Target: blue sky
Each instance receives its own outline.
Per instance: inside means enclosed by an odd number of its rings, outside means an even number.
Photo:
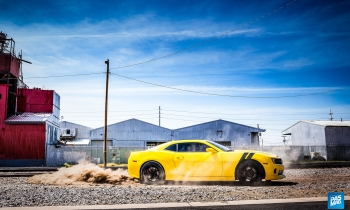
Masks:
[[[110,115],[109,124],[132,118],[143,120],[158,125],[158,106],[161,106],[161,125],[170,128],[177,128],[218,119],[223,119],[246,125],[254,126],[258,125],[267,130],[262,136],[265,144],[282,144],[281,131],[301,120],[328,120],[330,108],[336,120],[350,120],[350,1],[296,1],[279,10],[290,1],[104,1],[75,0],[77,1],[19,0],[15,4],[7,0],[0,0],[0,30],[15,40],[17,52],[23,50],[24,58],[33,62],[23,66],[24,79],[28,86],[55,90],[61,97],[61,114],[65,120],[93,127],[103,127],[105,83],[106,58],[110,60],[111,72],[117,74],[162,85],[194,91],[223,95],[240,96],[234,97],[215,96],[184,92],[153,86],[114,75],[110,75],[109,104]],[[209,40],[234,29],[234,31],[197,47],[156,61],[125,68],[121,67],[161,57]],[[59,75],[88,74],[101,73],[81,76],[49,77]],[[250,25],[242,25],[258,19]],[[292,97],[300,95],[309,96]]]

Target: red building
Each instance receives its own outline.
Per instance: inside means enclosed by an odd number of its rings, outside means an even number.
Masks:
[[[21,66],[23,61],[21,53],[17,57],[14,51],[15,43],[13,39],[7,39],[5,34],[0,31],[0,166],[40,166],[45,165],[46,153],[46,145],[51,144],[55,144],[59,137],[60,98],[60,97],[54,90],[43,90],[36,88],[30,89],[24,83],[21,74]]]

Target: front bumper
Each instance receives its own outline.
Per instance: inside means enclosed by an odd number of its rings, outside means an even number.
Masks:
[[[286,177],[284,174],[284,167],[283,165],[273,164],[268,167],[265,168],[265,180],[275,180],[282,179]]]

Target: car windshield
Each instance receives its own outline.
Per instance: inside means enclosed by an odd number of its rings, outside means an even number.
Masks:
[[[227,152],[232,151],[232,150],[222,145],[212,141],[206,141],[209,143],[220,149],[225,152]]]

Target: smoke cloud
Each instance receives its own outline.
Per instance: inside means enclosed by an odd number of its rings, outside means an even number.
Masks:
[[[28,183],[39,184],[66,185],[73,184],[96,183],[104,183],[120,185],[125,184],[135,184],[139,182],[137,179],[134,179],[129,176],[127,170],[123,169],[118,169],[114,171],[110,169],[105,169],[91,163],[79,162],[79,164],[68,168],[60,168],[58,171],[51,174],[46,174],[36,175],[28,179]]]

